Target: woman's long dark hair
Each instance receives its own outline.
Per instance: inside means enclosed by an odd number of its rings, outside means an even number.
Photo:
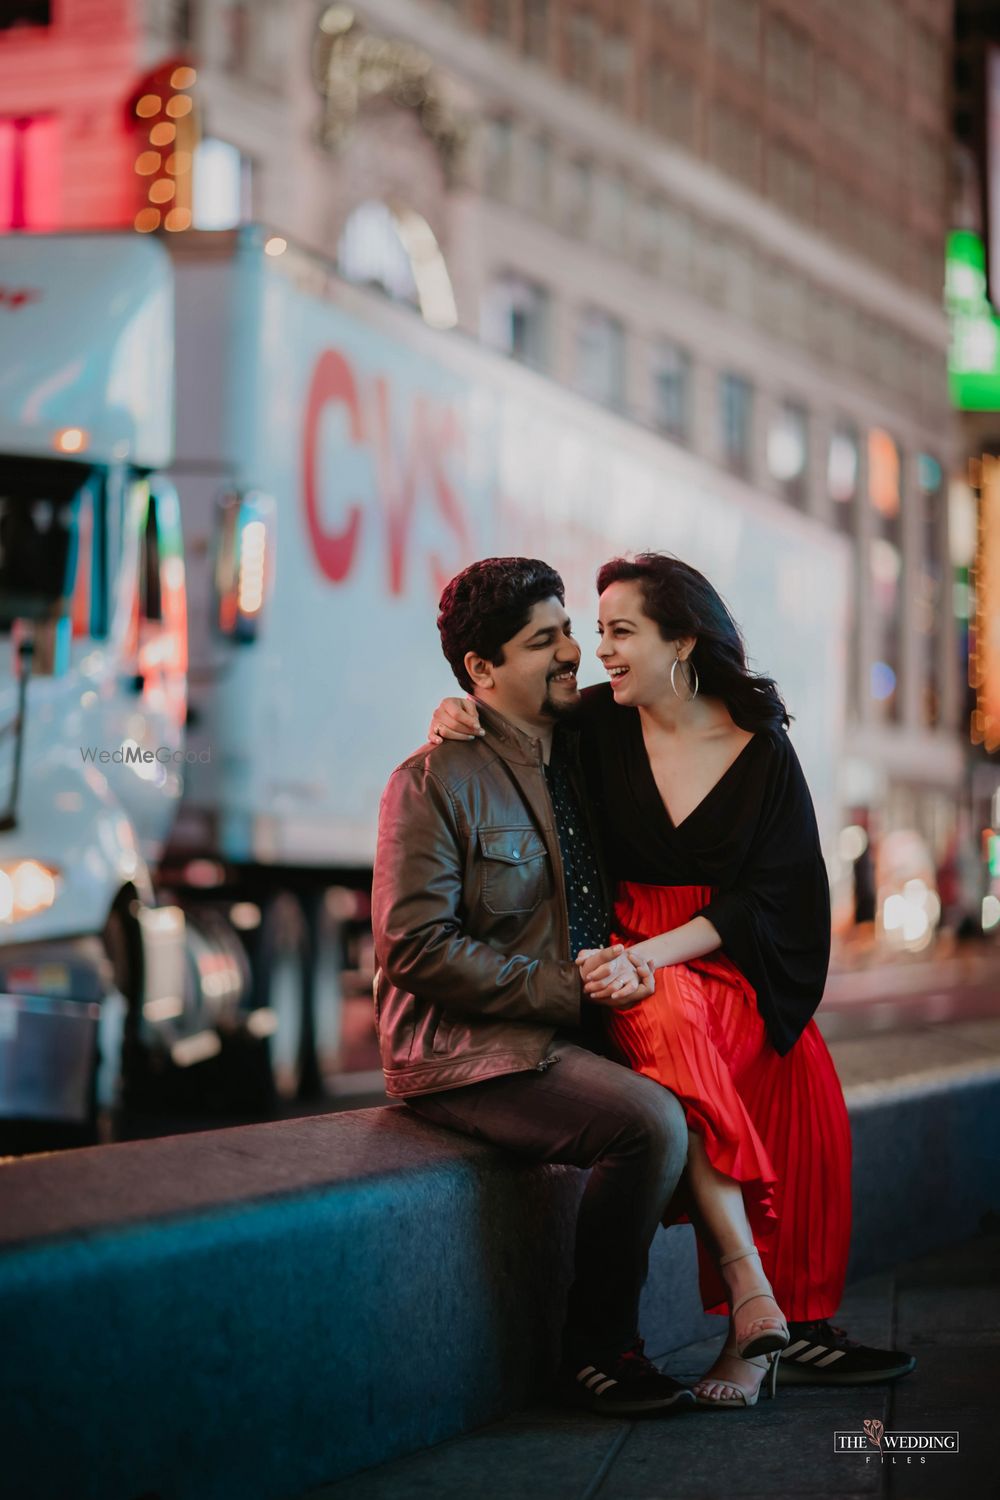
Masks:
[[[671,642],[684,637],[696,637],[696,644],[690,657],[697,671],[700,692],[722,700],[736,725],[752,733],[764,727],[788,726],[791,719],[773,679],[752,673],[747,666],[745,646],[738,626],[719,594],[699,571],[668,554],[650,552],[638,554],[634,559],[614,558],[602,566],[596,578],[599,593],[618,580],[639,582],[645,614],[656,623],[664,641]]]

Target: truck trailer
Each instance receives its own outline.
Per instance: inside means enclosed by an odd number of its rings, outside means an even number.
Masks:
[[[258,225],[221,233],[4,236],[0,249],[0,1118],[64,1120],[89,1128],[100,1104],[174,1093],[221,1066],[237,1093],[315,1093],[337,1057],[343,984],[365,985],[366,921],[379,796],[393,766],[423,741],[433,705],[454,688],[436,636],[437,600],[446,581],[476,556],[540,555],[560,570],[584,655],[583,682],[601,677],[587,646],[596,616],[595,571],[612,554],[667,549],[706,571],[744,628],[756,664],[781,684],[828,848],[837,829],[836,762],[842,740],[849,570],[846,544],[816,522],[714,468],[665,437],[598,406],[458,333],[430,329],[414,310],[339,279],[329,265]]]

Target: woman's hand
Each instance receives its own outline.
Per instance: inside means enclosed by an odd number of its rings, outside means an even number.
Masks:
[[[585,994],[591,1002],[616,1007],[630,1005],[651,995],[655,988],[654,971],[642,957],[633,957],[631,952],[619,944],[605,949],[581,950],[576,961],[581,973]]]
[[[428,737],[430,744],[438,745],[447,740],[470,741],[483,735],[475,703],[471,698],[448,697],[442,700],[432,716]]]

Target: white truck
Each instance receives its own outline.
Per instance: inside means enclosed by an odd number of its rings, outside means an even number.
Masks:
[[[326,264],[254,226],[231,234],[15,236],[0,239],[0,1117],[89,1120],[98,1101],[152,1093],[230,1060],[265,1059],[285,1092],[314,1091],[335,1043],[346,925],[365,921],[378,799],[391,767],[423,739],[430,710],[452,684],[436,638],[436,605],[443,583],[472,558],[498,553],[542,556],[560,569],[589,669],[597,565],[613,553],[648,548],[672,550],[706,571],[730,602],[759,664],[777,678],[796,719],[794,731],[828,842],[835,831],[836,761],[841,741],[848,568],[844,546],[827,531],[673,445],[453,333],[432,332],[413,311],[338,280]]]

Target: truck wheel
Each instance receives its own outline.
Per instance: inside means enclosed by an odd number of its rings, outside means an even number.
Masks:
[[[309,938],[309,925],[299,901],[287,891],[271,896],[264,905],[253,958],[255,1007],[266,1006],[274,1012],[276,1028],[270,1039],[271,1064],[277,1098],[288,1102],[314,1098],[320,1092],[312,1000],[314,959]]]
[[[118,1056],[109,1055],[99,1060],[100,1071],[110,1073],[113,1079],[117,1068],[117,1085],[105,1086],[103,1092],[115,1096],[115,1107],[126,1109],[140,1102],[149,1067],[148,1050],[142,1040],[139,1008],[142,988],[142,952],[141,939],[134,919],[124,904],[119,904],[111,911],[103,935],[103,941],[110,965],[114,988],[125,1001],[124,1017],[118,1044]],[[110,1048],[113,1033],[103,1030],[104,1045]],[[95,1070],[95,1108],[97,1091]]]

